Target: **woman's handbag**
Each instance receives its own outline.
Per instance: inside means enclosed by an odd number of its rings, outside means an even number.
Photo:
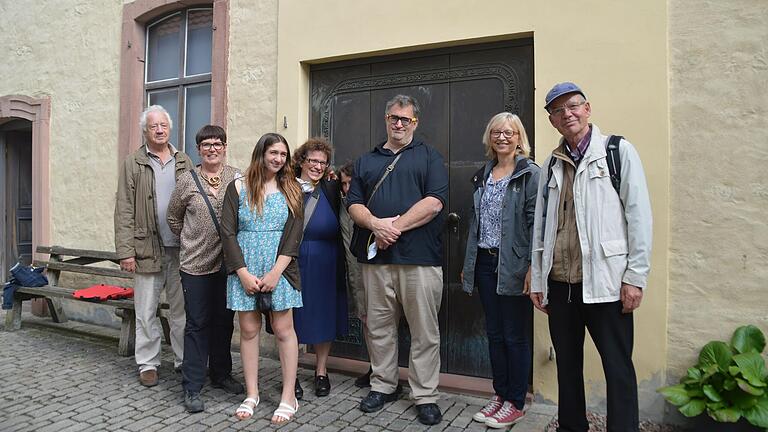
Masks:
[[[372,232],[355,224],[353,225],[353,231],[349,246],[350,252],[357,258],[366,257],[368,260],[368,252],[369,242],[372,237]],[[387,166],[381,177],[375,185],[365,206],[368,208],[375,194],[378,190],[380,186],[389,174],[394,170],[395,166],[402,155],[400,152],[395,158],[391,164]]]
[[[268,312],[272,310],[272,292],[260,292],[256,294],[256,306],[257,310],[263,313]]]

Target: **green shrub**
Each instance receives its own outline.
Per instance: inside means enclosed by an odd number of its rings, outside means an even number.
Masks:
[[[680,384],[661,388],[657,390],[686,417],[695,417],[706,411],[709,416],[719,422],[736,422],[742,417],[755,426],[768,429],[768,371],[765,360],[761,354],[766,346],[765,336],[756,326],[748,325],[737,328],[729,344],[719,341],[713,341],[706,344],[700,352],[697,364],[687,370],[687,374],[680,379]]]

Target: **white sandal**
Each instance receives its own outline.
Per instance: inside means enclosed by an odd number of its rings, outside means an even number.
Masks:
[[[287,423],[294,418],[296,414],[299,407],[298,400],[295,400],[295,405],[293,407],[286,403],[281,401],[278,408],[273,412],[273,418],[276,417],[283,420],[280,421],[272,421],[272,424],[277,425],[281,425]]]
[[[258,396],[255,398],[246,398],[235,411],[235,415],[239,420],[244,420],[248,419],[254,415],[254,410],[259,404],[260,400]],[[240,417],[236,415],[242,413],[249,415],[246,417]]]

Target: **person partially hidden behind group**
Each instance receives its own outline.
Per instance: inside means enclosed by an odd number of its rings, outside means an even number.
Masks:
[[[339,179],[341,183],[341,196],[342,204],[340,210],[340,228],[345,252],[347,296],[350,301],[350,313],[355,316],[361,321],[363,338],[367,347],[368,343],[366,317],[365,291],[363,286],[360,266],[350,248],[354,225],[346,207],[346,203],[354,171],[353,161],[344,164],[339,170]],[[357,377],[354,382],[355,386],[362,388],[370,387],[370,377],[372,373],[370,366],[367,372]]]
[[[226,273],[223,267],[223,259],[219,228],[219,223],[226,186],[236,177],[240,177],[239,170],[226,164],[227,137],[223,127],[212,125],[205,125],[196,134],[197,147],[201,160],[200,166],[181,175],[171,196],[167,214],[167,221],[171,231],[180,236],[180,269],[186,315],[186,323],[184,337],[184,361],[182,367],[182,386],[185,392],[184,403],[187,411],[192,413],[204,411],[204,404],[200,397],[200,392],[205,382],[206,372],[210,375],[212,386],[237,394],[243,393],[243,386],[231,377],[232,366],[231,345],[234,312],[226,308]]]
[[[271,293],[271,311],[267,313],[277,341],[283,378],[281,400],[271,419],[273,424],[283,424],[294,418],[299,405],[293,393],[298,364],[298,341],[294,330],[292,309],[302,306],[297,258],[301,241],[303,223],[302,192],[289,163],[290,151],[286,139],[277,133],[267,133],[260,138],[253,151],[250,164],[243,179],[235,180],[227,187],[221,222],[223,250],[228,273],[227,288],[227,307],[239,313],[241,353],[247,396],[235,413],[237,418],[243,420],[251,417],[260,400],[258,386],[259,338],[262,323],[258,299],[263,294]]]
[[[295,151],[292,163],[304,193],[304,233],[299,253],[299,266],[301,275],[303,307],[294,311],[294,323],[299,343],[312,344],[316,354],[316,367],[314,379],[315,394],[320,397],[329,396],[331,386],[327,371],[327,363],[333,339],[347,334],[347,301],[345,281],[344,248],[341,241],[339,220],[340,194],[340,184],[338,180],[327,180],[327,175],[332,149],[328,142],[320,138],[311,138]],[[295,390],[298,399],[304,394],[298,379]]]

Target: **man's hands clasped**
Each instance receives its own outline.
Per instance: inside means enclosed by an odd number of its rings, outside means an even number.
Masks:
[[[399,238],[401,234],[400,230],[394,226],[394,222],[401,216],[397,215],[397,216],[385,218],[377,218],[373,217],[371,223],[372,232],[375,237],[375,241],[378,249],[385,250],[396,242]]]

